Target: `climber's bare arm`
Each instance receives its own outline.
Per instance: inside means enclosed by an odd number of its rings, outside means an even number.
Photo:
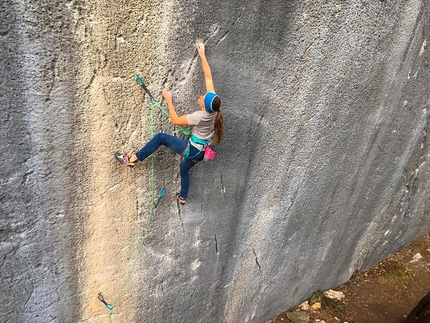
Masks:
[[[168,112],[173,125],[177,125],[184,126],[188,126],[188,122],[187,117],[186,115],[178,116],[176,111],[172,102],[172,97],[171,93],[164,88],[163,87],[162,94],[163,98],[165,99],[168,106]]]
[[[215,92],[214,86],[213,83],[211,71],[205,55],[205,46],[203,42],[197,42],[196,45],[197,50],[202,62],[202,66],[205,78],[205,80],[206,88],[207,92]]]

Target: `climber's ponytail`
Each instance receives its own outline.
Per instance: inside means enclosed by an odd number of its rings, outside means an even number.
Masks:
[[[218,144],[224,136],[223,121],[223,116],[221,110],[220,112],[221,101],[219,97],[215,97],[212,103],[212,109],[217,112],[217,115],[215,119],[214,126],[214,134],[213,141],[212,139],[213,144]]]

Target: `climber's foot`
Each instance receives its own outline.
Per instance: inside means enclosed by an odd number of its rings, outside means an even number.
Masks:
[[[176,196],[177,200],[181,205],[185,205],[186,201],[184,198],[182,198],[178,193]]]
[[[130,167],[133,167],[135,164],[131,162],[130,161],[131,156],[125,154],[119,153],[121,152],[116,152],[115,155],[114,154],[116,160],[124,164],[125,164]]]

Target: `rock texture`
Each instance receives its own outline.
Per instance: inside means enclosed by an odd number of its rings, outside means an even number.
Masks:
[[[2,322],[108,322],[110,312],[96,297],[100,290],[108,303],[116,303],[109,319],[114,322],[262,322],[308,298],[314,291],[331,289],[430,231],[428,191],[430,185],[427,136],[430,104],[429,42],[430,30],[430,0],[370,1],[247,1],[218,4],[211,1],[4,0],[0,5],[1,138],[0,307]],[[179,113],[188,113],[197,109],[197,96],[204,93],[203,74],[193,43],[199,38],[205,41],[216,89],[223,101],[226,137],[219,147],[215,163],[197,165],[192,174],[190,196],[186,206],[179,208],[173,198],[179,184],[178,171],[179,157],[162,148],[154,156],[154,190],[152,183],[152,163],[150,159],[131,169],[118,164],[111,157],[116,150],[136,151],[151,137],[150,103],[134,80],[136,74],[142,75],[156,98],[160,99],[162,85],[171,90]],[[167,194],[153,216],[144,248],[138,253],[150,214],[152,191],[165,186]],[[155,131],[174,132],[174,128],[160,111],[154,112]]]

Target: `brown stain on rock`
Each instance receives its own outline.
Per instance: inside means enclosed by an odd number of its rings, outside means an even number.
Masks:
[[[135,270],[131,276],[131,271],[141,240],[145,221],[139,221],[140,216],[146,219],[149,214],[151,195],[150,174],[144,174],[149,168],[136,167],[132,169],[118,163],[113,158],[113,153],[117,150],[132,152],[140,148],[144,140],[148,140],[149,118],[149,109],[143,110],[145,103],[141,89],[134,81],[136,72],[140,71],[149,75],[153,74],[146,63],[156,51],[155,30],[158,24],[154,8],[158,4],[139,1],[98,1],[86,8],[84,28],[81,41],[82,55],[82,73],[79,86],[82,90],[81,97],[81,119],[83,132],[80,139],[86,149],[81,149],[83,162],[87,165],[87,173],[82,184],[87,196],[88,212],[84,225],[85,239],[83,245],[81,280],[83,304],[82,317],[83,321],[100,322],[108,322],[109,311],[97,298],[98,291],[102,292],[107,303],[115,303],[112,316],[113,322],[134,322],[134,311],[136,299],[133,295],[136,281],[139,275]],[[147,124],[148,129],[141,127]]]

